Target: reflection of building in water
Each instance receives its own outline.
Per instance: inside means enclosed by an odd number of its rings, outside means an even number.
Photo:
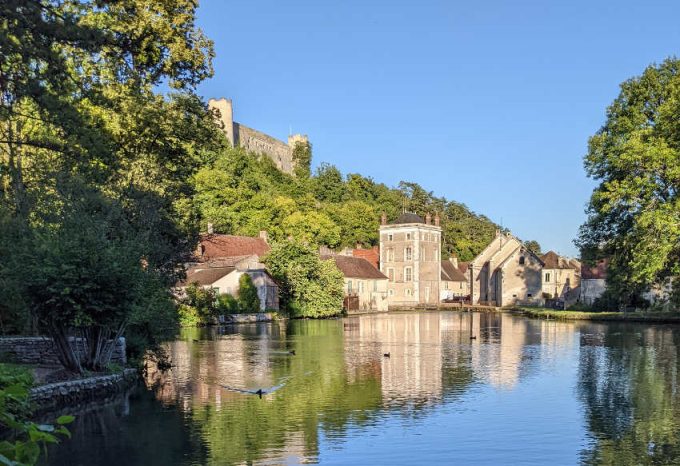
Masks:
[[[219,411],[223,400],[238,397],[243,395],[223,389],[221,385],[242,389],[249,389],[272,386],[274,383],[268,370],[270,351],[268,339],[247,340],[249,331],[257,332],[255,326],[242,326],[239,334],[227,335],[218,335],[210,340],[195,341],[179,340],[170,343],[167,348],[170,359],[173,365],[172,369],[167,371],[158,371],[153,363],[147,365],[146,385],[155,390],[157,398],[165,403],[177,403],[187,410],[191,408],[190,403],[213,403]],[[260,326],[273,324],[256,324]]]
[[[441,321],[443,313],[412,313],[412,314],[368,315],[346,319],[345,326],[345,345],[347,370],[351,378],[367,371],[379,372],[383,397],[388,400],[408,402],[424,402],[442,396],[442,368]],[[384,356],[389,353],[389,357]]]

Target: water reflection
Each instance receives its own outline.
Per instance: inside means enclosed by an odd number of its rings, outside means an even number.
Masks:
[[[208,330],[188,330],[167,347],[175,367],[163,373],[150,366],[144,381],[146,389],[131,394],[127,403],[109,406],[80,415],[74,440],[53,450],[49,464],[118,464],[115,459],[126,458],[126,464],[265,464],[388,462],[395,464],[453,461],[482,464],[574,464],[667,464],[679,458],[678,332],[675,327],[582,324],[534,320],[493,313],[425,312],[355,316],[340,320],[259,324]],[[237,391],[254,391],[283,384],[278,390],[262,397]]]

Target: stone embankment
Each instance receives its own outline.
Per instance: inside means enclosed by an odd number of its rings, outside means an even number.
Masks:
[[[34,406],[36,413],[59,410],[69,406],[73,406],[94,401],[102,401],[114,396],[129,388],[137,381],[138,374],[136,369],[125,369],[120,373],[109,375],[98,376],[43,385],[30,389],[30,399]]]
[[[10,362],[21,364],[38,365],[59,365],[60,363],[52,340],[47,337],[2,337],[0,340],[0,360]],[[111,362],[121,365],[127,364],[126,353],[126,345],[125,338],[121,337],[117,342],[111,357]],[[75,350],[76,354],[81,355],[85,353],[84,341],[79,338],[71,338],[71,343]]]
[[[274,320],[274,316],[273,313],[254,313],[252,314],[228,314],[223,316],[220,323],[227,324],[252,323],[265,322],[270,322]]]

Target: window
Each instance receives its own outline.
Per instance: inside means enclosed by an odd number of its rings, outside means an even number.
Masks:
[[[404,270],[404,281],[408,282],[412,281],[412,268],[410,267],[405,267]]]
[[[546,273],[545,276],[545,281],[548,282],[550,281],[550,273]]]
[[[378,282],[379,281],[375,280],[373,282],[373,292],[377,292],[378,290]]]
[[[461,289],[463,289],[463,282],[460,282],[459,287]]]
[[[410,289],[406,289],[405,294],[407,296],[412,296],[412,290]]]
[[[449,288],[449,284],[447,280],[445,283],[444,281],[445,285],[445,289],[448,290]]]
[[[388,289],[388,296],[393,296],[394,294],[394,290],[390,289],[389,291]]]
[[[411,247],[407,247],[405,250],[405,260],[408,261],[412,260],[412,249]]]
[[[390,282],[394,282],[394,269],[392,268],[388,268],[387,271],[388,279]]]
[[[364,289],[364,283],[363,281],[359,281],[358,284],[358,289],[359,293],[363,293]]]
[[[411,233],[407,233],[406,236],[406,240],[410,240],[412,239],[412,235]]]
[[[528,295],[528,298],[530,298],[532,297],[532,293],[528,293],[527,297]]]
[[[348,293],[351,293],[352,291],[352,282],[353,281],[349,280],[348,279],[347,286]]]
[[[525,258],[524,256],[520,256],[519,260],[519,264],[522,265],[526,264],[525,263]]]
[[[389,248],[387,251],[387,262],[393,262],[394,260],[394,250],[393,248]]]
[[[433,254],[433,260],[436,261],[439,259],[438,249],[436,248],[435,247]]]
[[[393,241],[393,234],[389,234],[387,235],[388,237],[388,241]]]

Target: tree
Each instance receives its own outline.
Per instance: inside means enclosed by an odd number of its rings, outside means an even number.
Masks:
[[[281,306],[295,317],[327,317],[336,315],[342,312],[344,277],[333,261],[322,261],[314,249],[303,243],[292,241],[283,241],[273,245],[271,250],[263,260],[271,274],[280,286]]]
[[[254,284],[251,277],[247,273],[243,273],[239,279],[238,305],[240,312],[247,313],[252,313],[259,312],[261,308],[261,302],[259,297],[257,288]]]
[[[588,219],[582,227],[576,244],[582,249],[584,258],[609,257],[608,286],[620,297],[623,304],[634,304],[641,291],[651,284],[680,273],[680,200],[678,193],[680,182],[680,60],[668,59],[661,64],[648,67],[640,76],[622,83],[620,94],[607,110],[607,119],[604,125],[589,141],[589,149],[585,159],[585,167],[589,175],[600,183],[593,193],[588,208]]]
[[[534,240],[528,240],[530,241],[525,241],[524,243],[526,247],[537,255],[542,255],[540,243],[538,241]]]

